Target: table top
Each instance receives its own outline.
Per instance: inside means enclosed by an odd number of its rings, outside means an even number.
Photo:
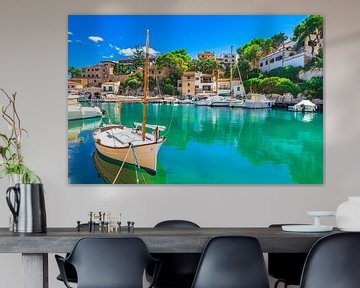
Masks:
[[[201,253],[209,239],[216,236],[228,235],[251,236],[258,239],[262,248],[263,252],[292,252],[297,253],[304,252],[308,252],[314,243],[321,237],[340,232],[336,229],[328,233],[305,233],[283,232],[280,227],[266,228],[232,228],[227,228],[135,228],[133,232],[128,232],[126,228],[119,232],[104,233],[99,231],[95,232],[84,231],[78,232],[76,228],[48,228],[48,233],[32,233],[24,234],[9,232],[7,228],[0,228],[0,253],[63,253],[70,252],[78,240],[84,237],[139,237],[145,242],[150,252],[155,253]]]

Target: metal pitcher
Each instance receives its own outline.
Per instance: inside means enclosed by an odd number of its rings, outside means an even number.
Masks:
[[[30,233],[43,233],[47,232],[45,203],[44,193],[42,184],[16,184],[16,185],[7,189],[6,194],[6,200],[9,207],[12,213],[14,218],[13,225],[13,232]],[[12,192],[15,194],[11,197]]]

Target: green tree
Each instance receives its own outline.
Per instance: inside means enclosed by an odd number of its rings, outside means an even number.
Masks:
[[[303,46],[304,41],[308,39],[309,46],[311,46],[312,52],[311,50],[312,55],[314,55],[315,47],[318,45],[323,34],[323,16],[319,15],[311,15],[307,17],[301,22],[301,23],[296,26],[295,27],[293,33],[293,40],[297,42],[297,47],[299,47]]]
[[[317,55],[308,63],[304,66],[304,70],[306,71],[311,70],[315,68],[323,68],[323,50],[324,49],[320,48]]]
[[[285,33],[281,32],[276,34],[275,34],[270,38],[272,41],[272,47],[276,49],[277,48],[282,45],[283,45],[283,44],[288,38]]]
[[[81,69],[78,69],[72,66],[68,68],[68,71],[71,75],[71,77],[80,77],[81,75]]]
[[[268,78],[264,78],[260,85],[259,89],[261,93],[269,94],[274,93],[275,93],[277,84],[280,79],[279,77],[266,77]]]
[[[119,75],[124,75],[129,74],[130,70],[123,64],[121,64],[115,63],[114,70],[114,74]]]
[[[309,98],[316,98],[323,99],[323,77],[314,77],[304,82],[300,85],[301,91],[301,92]]]
[[[289,93],[296,97],[300,91],[300,89],[299,85],[286,78],[279,78],[276,83],[274,89],[275,87],[274,91],[275,93],[280,94]]]
[[[185,49],[179,49],[181,50],[176,50],[162,55],[157,58],[155,62],[155,66],[160,69],[165,67],[169,69],[169,76],[165,79],[167,82],[163,81],[162,88],[164,92],[165,84],[171,84],[173,92],[167,94],[172,94],[176,93],[177,81],[180,79],[183,72],[188,70],[191,58]],[[170,91],[167,87],[168,92]]]
[[[263,80],[259,78],[253,78],[246,80],[243,82],[246,93],[259,93],[260,91],[260,87],[262,83]]]
[[[214,59],[206,58],[208,59],[203,59],[199,60],[199,71],[206,74],[212,74],[214,70],[219,69],[220,67],[219,63]]]
[[[135,50],[134,52],[133,59],[133,63],[135,68],[144,67],[145,63],[145,53],[142,47],[138,46]]]
[[[281,67],[276,68],[264,73],[264,76],[267,77],[274,77],[287,78],[295,82],[300,82],[300,80],[298,77],[299,71],[303,69],[300,67],[294,67],[290,65],[289,66]]]
[[[262,52],[261,47],[257,44],[253,44],[249,46],[247,46],[243,51],[243,55],[242,53],[243,58],[251,63],[253,68],[255,68],[259,59],[261,58]]]

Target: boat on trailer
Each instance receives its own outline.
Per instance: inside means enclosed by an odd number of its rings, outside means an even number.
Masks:
[[[152,174],[156,174],[157,160],[157,156],[161,146],[165,141],[165,137],[160,135],[160,131],[164,131],[166,128],[165,126],[146,124],[146,116],[148,88],[149,52],[149,34],[147,30],[146,41],[146,57],[144,73],[144,86],[143,109],[143,119],[142,123],[134,123],[134,127],[127,127],[123,125],[109,125],[96,129],[93,134],[93,137],[97,151],[101,154],[111,159],[116,160],[121,162],[120,173],[124,163],[128,163],[143,168]],[[152,131],[151,133],[147,133],[146,128]]]

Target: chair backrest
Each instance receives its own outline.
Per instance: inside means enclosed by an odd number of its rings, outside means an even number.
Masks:
[[[339,233],[324,237],[314,244],[310,252],[306,261],[301,281],[301,288],[356,288],[360,287],[360,233],[356,232],[350,232],[348,233]]]
[[[265,264],[260,245],[256,238],[244,236],[221,236],[210,239],[202,255],[196,275],[192,287],[193,288],[268,288],[269,284]]]
[[[93,287],[110,288],[143,288],[143,274],[145,269],[153,260],[149,253],[145,244],[141,239],[135,238],[82,238],[77,243],[67,260],[70,263],[75,267],[78,279],[78,288],[86,287],[87,288]]]
[[[160,222],[153,227],[157,228],[200,228],[200,226],[193,222],[186,220],[168,220]]]
[[[183,283],[189,283],[188,286],[190,286],[193,280],[200,258],[201,254],[191,253],[164,253],[160,254],[156,254],[156,258],[162,259],[162,267],[158,279],[158,286],[160,286],[165,280],[168,287],[170,282]],[[181,228],[200,228],[200,226],[193,222],[186,220],[168,220],[157,223],[154,228],[168,228],[172,229]]]
[[[268,253],[268,271],[269,275],[284,282],[289,285],[299,285],[300,283],[301,276],[306,258],[308,253]],[[295,225],[293,224],[271,224],[268,228],[281,228],[282,225]]]

